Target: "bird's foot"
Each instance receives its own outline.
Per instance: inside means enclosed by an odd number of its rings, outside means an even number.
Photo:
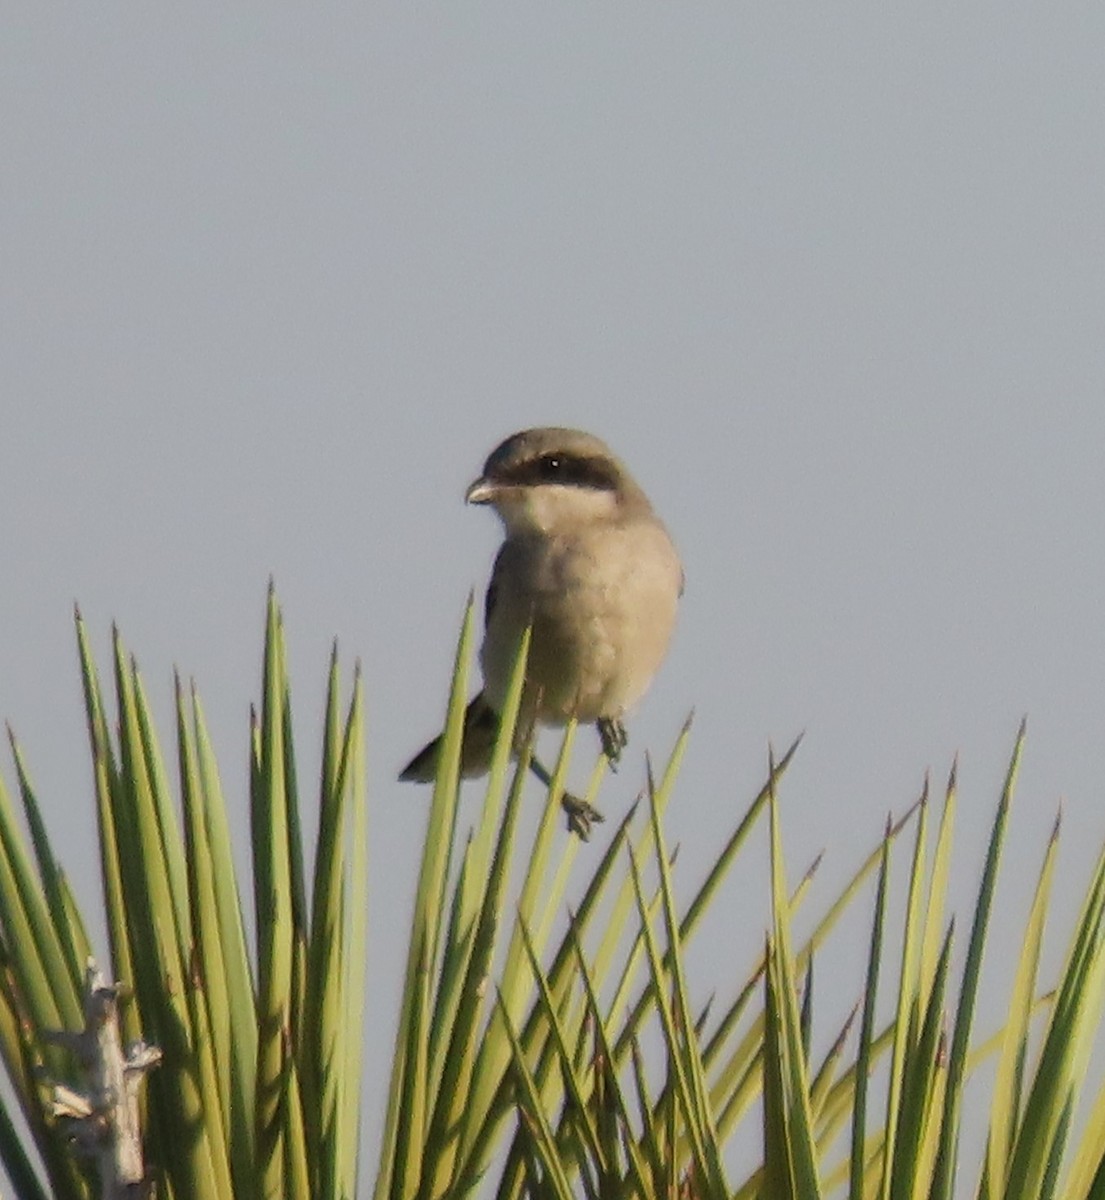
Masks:
[[[561,805],[567,816],[567,822],[569,830],[576,833],[582,841],[589,841],[593,823],[600,823],[605,820],[604,815],[591,805],[570,793],[565,792],[561,800]]]
[[[609,761],[611,768],[615,770],[625,747],[628,742],[628,735],[624,725],[619,719],[603,717],[598,719],[596,726],[600,736],[603,751]]]

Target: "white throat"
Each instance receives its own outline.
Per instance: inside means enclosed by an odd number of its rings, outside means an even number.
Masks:
[[[506,489],[496,497],[493,504],[509,535],[537,533],[551,535],[576,529],[580,525],[614,518],[618,509],[617,494],[611,490],[552,484],[541,484],[533,486]]]

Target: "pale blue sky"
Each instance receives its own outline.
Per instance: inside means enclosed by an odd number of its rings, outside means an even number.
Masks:
[[[388,1060],[397,966],[428,797],[393,775],[439,723],[459,616],[469,587],[482,587],[499,532],[487,512],[464,510],[461,493],[500,437],[533,423],[578,424],[608,439],[651,494],[683,552],[689,584],[670,660],[632,725],[629,759],[603,803],[617,814],[642,780],[645,747],[662,759],[692,705],[697,725],[669,825],[687,887],[762,777],[767,741],[808,735],[784,795],[788,857],[795,873],[824,846],[826,899],[915,793],[929,765],[941,780],[958,749],[963,793],[955,897],[968,903],[1018,719],[1031,721],[1002,894],[1010,948],[1059,798],[1066,800],[1059,912],[1069,919],[1105,831],[1105,469],[1105,9],[1092,5],[764,5],[475,5],[311,10],[14,5],[0,40],[0,484],[7,516],[0,527],[0,716],[15,724],[80,896],[97,904],[92,802],[70,610],[79,599],[104,660],[113,618],[138,656],[168,734],[171,665],[196,677],[243,823],[247,705],[258,690],[265,582],[273,573],[286,612],[305,778],[311,776],[329,639],[365,664],[370,726],[375,1072]],[[734,880],[723,932],[733,951],[705,959],[702,991],[731,986],[755,955],[766,919],[761,876]],[[851,973],[838,983],[846,1009],[860,984]]]

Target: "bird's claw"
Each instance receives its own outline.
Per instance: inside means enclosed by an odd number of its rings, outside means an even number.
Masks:
[[[624,725],[619,719],[603,717],[598,719],[596,724],[600,737],[603,751],[609,762],[612,769],[616,769],[622,753],[628,742],[628,735]]]
[[[571,794],[566,792],[561,799],[561,805],[567,816],[567,823],[569,830],[576,833],[582,841],[589,841],[593,823],[601,823],[605,819],[602,813],[585,801]]]

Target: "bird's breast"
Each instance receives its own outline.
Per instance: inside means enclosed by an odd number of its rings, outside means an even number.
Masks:
[[[527,673],[527,695],[542,721],[562,724],[574,715],[584,721],[619,716],[642,696],[664,656],[673,629],[682,573],[674,548],[660,523],[652,522],[603,528],[567,537],[532,539],[513,548],[506,543],[495,572],[496,601],[489,620],[481,657],[488,696],[496,706],[505,690],[515,649],[524,627],[532,620],[533,631]]]

